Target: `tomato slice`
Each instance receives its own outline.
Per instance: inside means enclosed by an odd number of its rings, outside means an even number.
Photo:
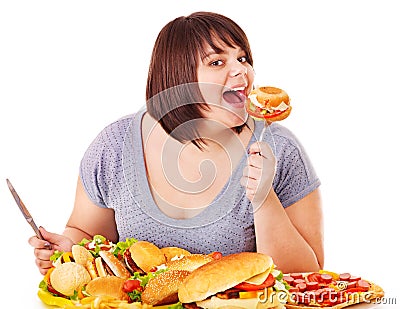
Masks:
[[[214,251],[216,252],[213,252],[209,254],[214,260],[218,260],[218,259],[222,258],[222,253],[218,251]]]
[[[308,281],[311,282],[315,282],[322,283],[321,275],[322,274],[314,272],[316,273],[314,273],[308,274],[307,277]]]
[[[273,286],[275,283],[275,279],[271,273],[270,273],[264,282],[258,285],[245,282],[240,283],[234,287],[240,290],[249,291],[253,291],[260,290]]]
[[[141,281],[136,279],[129,279],[125,281],[123,285],[123,291],[129,293],[127,292],[132,292],[135,290],[142,291],[143,289],[143,287],[141,285]]]

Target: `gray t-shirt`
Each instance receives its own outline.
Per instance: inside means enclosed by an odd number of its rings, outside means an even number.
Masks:
[[[120,241],[130,237],[149,241],[160,247],[175,246],[184,248],[193,253],[208,253],[219,250],[223,255],[238,252],[256,250],[255,237],[252,207],[240,183],[247,156],[242,157],[236,169],[232,171],[231,177],[214,201],[199,214],[189,219],[174,219],[165,215],[154,202],[146,176],[141,129],[141,122],[145,109],[133,115],[126,116],[107,126],[94,140],[85,153],[80,165],[80,176],[84,187],[91,201],[100,207],[106,207],[114,210]],[[263,140],[269,143],[277,159],[277,168],[273,186],[283,206],[287,207],[301,199],[319,186],[320,182],[301,144],[289,130],[274,122],[266,131]],[[255,131],[249,145],[256,141],[263,129],[263,122],[256,122]]]

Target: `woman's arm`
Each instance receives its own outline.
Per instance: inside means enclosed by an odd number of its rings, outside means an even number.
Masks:
[[[315,190],[297,202],[284,209],[272,188],[267,198],[261,206],[255,210],[254,217],[257,251],[265,253],[273,257],[274,261],[279,269],[286,273],[290,272],[313,271],[323,268],[324,260],[323,229],[323,218],[321,201],[319,189]]]
[[[49,232],[42,228],[41,231],[44,241],[34,236],[29,239],[29,244],[34,248],[35,261],[41,274],[45,274],[52,266],[50,259],[55,250],[64,251],[70,251],[73,244],[80,242],[84,238],[91,239],[93,235],[100,234],[114,242],[118,242],[118,235],[113,210],[99,207],[92,203],[85,192],[80,179],[78,179],[75,202],[74,208],[62,236],[61,235]],[[51,249],[48,248],[51,244]]]
[[[113,209],[102,208],[94,204],[88,197],[85,191],[79,176],[77,184],[76,194],[74,207],[63,234],[68,237],[76,243],[85,238],[91,239],[94,235],[99,234],[114,242],[118,242],[118,234]]]

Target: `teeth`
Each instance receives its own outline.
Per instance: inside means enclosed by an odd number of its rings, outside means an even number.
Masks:
[[[239,87],[235,88],[232,88],[231,91],[240,91],[245,89],[245,87]]]

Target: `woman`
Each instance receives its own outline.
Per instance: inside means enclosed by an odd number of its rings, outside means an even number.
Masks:
[[[323,267],[323,235],[321,201],[318,187],[320,183],[302,147],[292,133],[278,124],[272,123],[258,142],[264,124],[249,117],[244,107],[245,99],[253,87],[254,77],[252,54],[245,33],[235,22],[222,15],[206,12],[199,12],[170,21],[161,31],[155,43],[149,69],[146,93],[147,101],[146,109],[118,120],[105,128],[92,143],[82,158],[74,208],[62,236],[40,229],[46,241],[31,236],[29,243],[35,248],[36,264],[43,275],[51,265],[50,257],[54,250],[68,251],[74,243],[99,233],[114,242],[131,237],[152,242],[159,246],[180,246],[194,253],[207,253],[217,251],[227,254],[242,251],[258,251],[272,256],[277,266],[284,272],[316,270]]]

